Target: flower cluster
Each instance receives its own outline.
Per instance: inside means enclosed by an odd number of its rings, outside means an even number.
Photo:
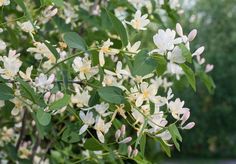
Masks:
[[[188,130],[195,126],[194,121],[189,121],[190,115],[190,109],[185,106],[185,102],[179,98],[173,96],[176,89],[176,82],[184,83],[195,90],[195,76],[200,76],[209,82],[211,78],[207,73],[213,69],[213,65],[208,64],[204,65],[205,60],[202,56],[205,47],[198,48],[195,52],[191,52],[191,43],[197,35],[197,30],[192,30],[188,35],[184,34],[181,25],[177,24],[175,29],[165,29],[157,28],[153,29],[152,25],[156,23],[152,17],[152,13],[158,12],[154,8],[168,5],[171,10],[175,10],[180,7],[179,1],[173,1],[154,3],[153,10],[149,10],[153,4],[146,0],[128,0],[128,7],[118,6],[114,10],[109,10],[112,2],[100,2],[91,3],[83,0],[78,4],[68,2],[52,1],[51,5],[44,4],[39,8],[32,9],[25,7],[29,4],[19,1],[15,2],[17,12],[24,12],[28,19],[17,19],[14,24],[8,17],[2,33],[8,33],[9,29],[13,30],[17,28],[19,33],[16,38],[25,44],[17,44],[6,35],[6,41],[0,39],[0,109],[13,123],[5,122],[1,125],[0,134],[0,163],[9,160],[30,160],[36,163],[53,161],[59,163],[65,159],[71,162],[76,162],[78,153],[80,160],[87,159],[97,162],[102,159],[106,159],[107,155],[111,155],[115,158],[126,158],[145,161],[143,149],[147,137],[153,138],[160,141],[164,150],[168,150],[174,145],[179,151],[179,144],[182,140],[179,130]],[[18,153],[16,159],[9,158],[8,145]],[[142,39],[139,35],[143,33],[150,35],[147,40]],[[10,1],[0,1],[0,6],[7,6]],[[142,8],[147,8],[149,12],[141,13]],[[131,12],[128,8],[133,6],[135,10]],[[30,2],[34,8],[37,3]],[[108,7],[101,9],[100,4]],[[191,68],[195,67],[195,73]]]

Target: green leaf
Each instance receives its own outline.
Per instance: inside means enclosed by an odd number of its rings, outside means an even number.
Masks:
[[[90,138],[86,140],[84,144],[84,148],[90,150],[94,151],[103,150],[103,148],[101,144],[98,142],[100,141],[98,141],[93,138]]]
[[[38,109],[36,115],[36,117],[38,121],[42,126],[46,126],[49,125],[49,124],[51,120],[51,114],[46,112],[41,109]]]
[[[144,133],[141,138],[140,141],[140,148],[142,156],[145,157],[145,153],[146,139],[146,134]]]
[[[97,104],[99,104],[99,97],[100,99],[98,92],[97,91],[93,91],[89,100],[89,106],[93,106]]]
[[[56,101],[54,101],[51,105],[50,103],[49,109],[52,110],[58,110],[68,105],[70,101],[70,96],[65,94],[64,97]]]
[[[156,69],[157,65],[157,64],[156,60],[155,60],[148,55],[148,51],[143,50],[141,51],[136,55],[134,60],[132,73],[135,75],[142,76],[144,76],[152,72]]]
[[[195,92],[196,90],[196,84],[195,75],[191,68],[185,64],[180,64],[180,65],[184,72],[186,77],[187,77],[187,79],[189,83]]]
[[[161,76],[167,69],[167,62],[163,55],[154,55],[153,57],[157,63],[157,67],[156,71],[159,76]]]
[[[182,56],[186,59],[187,62],[192,63],[192,55],[190,51],[188,50],[184,44],[180,44],[179,47],[180,48],[182,52]]]
[[[6,85],[4,84],[0,84],[0,100],[9,100],[14,98],[14,93],[12,89]]]
[[[75,143],[80,141],[82,137],[82,135],[79,135],[79,133],[73,130],[75,129],[72,128],[66,128],[64,132],[63,131],[62,139],[64,142],[71,143]]]
[[[172,137],[172,139],[174,143],[174,144],[178,151],[180,151],[180,146],[178,142],[178,139],[181,143],[182,142],[182,138],[178,130],[178,129],[175,124],[172,124],[168,126],[168,130],[170,133]]]
[[[69,47],[74,48],[81,49],[79,50],[85,51],[87,50],[87,46],[85,42],[82,37],[81,37],[75,32],[68,32],[64,34],[64,38],[63,36],[65,42]]]
[[[213,94],[215,88],[215,84],[211,76],[207,75],[205,72],[201,72],[199,75],[204,84],[208,90],[209,93],[212,94]]]
[[[38,95],[30,85],[26,82],[19,78],[16,78],[16,79],[20,84],[20,89],[22,96],[30,100],[34,103],[37,104],[42,107],[45,107],[46,105],[43,100],[42,100],[40,95]]]
[[[107,14],[108,15],[114,29],[118,35],[119,35],[122,42],[123,47],[126,47],[128,44],[128,36],[125,28],[120,20],[110,12],[105,9]]]
[[[45,44],[51,52],[55,57],[57,59],[61,58],[60,57],[59,53],[58,52],[55,47],[53,47],[50,43],[46,42],[44,42]]]
[[[168,146],[161,138],[157,138],[154,140],[158,140],[160,143],[162,150],[169,156],[167,157],[171,157],[171,153],[170,146]]]
[[[64,3],[63,0],[51,0],[55,5],[59,7],[63,7]]]
[[[125,99],[123,95],[123,91],[119,88],[114,86],[106,86],[108,87],[103,87],[99,89],[98,88],[98,93],[101,98],[106,101],[110,103],[119,104],[125,103]]]

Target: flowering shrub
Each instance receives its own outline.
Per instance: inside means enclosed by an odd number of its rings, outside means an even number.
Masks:
[[[181,85],[186,87],[191,86],[195,92],[196,88],[195,76],[200,77],[204,82],[210,92],[214,89],[214,84],[211,77],[206,74],[213,69],[212,65],[206,64],[202,54],[205,47],[201,47],[194,51],[190,50],[190,44],[197,35],[197,30],[192,30],[187,36],[178,22],[175,29],[165,28],[170,20],[174,21],[183,12],[177,0],[164,1],[130,0],[115,1],[117,0],[91,2],[86,0],[74,1],[51,0],[29,1],[16,0],[14,1],[4,0],[0,2],[3,13],[1,27],[0,54],[0,105],[1,109],[0,154],[1,162],[14,161],[40,163],[84,162],[88,161],[99,162],[113,162],[116,158],[121,164],[123,160],[133,160],[139,163],[147,163],[145,156],[146,139],[151,139],[160,144],[162,149],[170,157],[170,148],[175,146],[179,151],[182,138],[178,129],[185,130],[193,128],[196,123],[189,121],[190,111],[181,99],[174,96],[173,92]]]

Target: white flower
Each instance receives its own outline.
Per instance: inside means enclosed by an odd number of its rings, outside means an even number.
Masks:
[[[104,72],[109,75],[116,76],[120,79],[122,78],[122,75],[127,75],[127,77],[130,73],[125,70],[122,69],[122,62],[120,61],[118,61],[116,67],[115,73],[111,71],[105,69]]]
[[[137,10],[135,14],[134,19],[131,20],[131,22],[125,22],[131,25],[134,29],[141,30],[146,30],[145,26],[147,26],[150,22],[150,21],[148,18],[147,20],[148,14],[143,15],[142,17],[141,12],[140,10]]]
[[[0,0],[0,8],[2,6],[6,6],[10,4],[10,0]]]
[[[128,2],[132,4],[136,9],[140,9],[147,4],[148,1],[146,0],[128,0]]]
[[[175,40],[176,32],[173,30],[168,29],[165,31],[161,29],[157,31],[159,32],[153,36],[153,40],[158,49],[154,50],[153,51],[153,52],[157,52],[161,54],[167,53],[165,52],[168,50],[173,50],[174,46],[174,43],[175,45],[177,41]]]
[[[214,66],[215,65],[209,64],[207,64],[205,70],[206,73],[211,72],[213,70]]]
[[[51,6],[51,5],[47,7],[42,13],[43,16],[40,21],[44,24],[48,22],[51,18],[57,14],[58,10],[58,9],[53,6]]]
[[[22,23],[18,22],[17,23],[20,27],[22,31],[29,33],[32,33],[33,35],[34,31],[34,27],[30,21],[27,21]]]
[[[54,83],[55,77],[55,75],[53,74],[50,75],[48,79],[47,77],[48,76],[42,73],[41,72],[39,76],[35,78],[35,86],[38,87],[39,91],[42,92],[46,90],[49,90],[53,88],[54,86],[53,81]]]
[[[3,68],[0,67],[0,73],[2,77],[2,78],[7,79],[12,79],[16,76],[19,71],[20,67],[21,67],[22,63],[18,58],[20,55],[21,54],[16,54],[16,51],[10,50],[8,56],[5,56],[1,57],[0,55],[0,63],[2,60],[3,64]]]
[[[105,61],[104,55],[114,55],[119,53],[119,50],[110,48],[110,46],[114,45],[112,44],[114,43],[109,40],[111,39],[108,39],[108,40],[104,42],[99,52],[99,63],[102,67],[103,65],[104,67]]]
[[[4,108],[5,102],[5,101],[0,100],[0,110],[3,106]]]
[[[21,71],[19,71],[19,75],[26,81],[32,81],[31,77],[31,73],[33,69],[33,66],[31,66],[27,68],[25,73],[24,73]]]
[[[56,59],[55,57],[45,44],[40,42],[35,42],[34,45],[36,47],[31,47],[26,50],[29,52],[37,53],[35,55],[39,56],[39,55],[41,56],[42,55],[47,58],[49,58],[47,59],[51,62],[49,63],[56,63]],[[41,59],[40,57],[37,59]]]
[[[8,128],[4,126],[2,129],[0,134],[1,138],[2,141],[9,142],[13,139],[14,135],[14,131],[13,128]]]
[[[13,102],[15,106],[14,107],[11,112],[12,115],[15,116],[19,115],[23,108],[23,104],[22,101],[21,101],[17,98],[16,97],[10,101]]]
[[[105,123],[105,122],[101,117],[97,117],[96,119],[96,123],[94,127],[94,128],[96,131],[98,138],[100,141],[100,142],[104,143],[105,141],[104,134],[106,134],[111,126],[111,122]]]
[[[79,91],[76,92],[76,95],[72,95],[71,98],[71,100],[72,104],[76,104],[76,106],[80,108],[86,106],[88,106],[88,101],[89,103],[90,96],[87,90],[83,90],[82,93]]]
[[[184,104],[184,101],[180,101],[180,99],[178,98],[174,101],[170,101],[168,104],[168,108],[169,108],[172,115],[176,120],[180,120],[180,115],[183,115],[186,111],[190,110],[187,108],[183,108]]]
[[[173,74],[176,75],[176,79],[179,80],[181,75],[185,74],[184,73],[181,67],[178,65],[174,63],[168,62],[167,65],[167,73]]]
[[[6,43],[2,40],[0,38],[0,51],[7,49],[6,48]]]
[[[87,128],[95,123],[95,119],[93,117],[93,113],[91,112],[87,112],[85,116],[85,113],[82,111],[80,111],[79,115],[84,124],[80,129],[79,131],[79,135],[83,134],[87,129]]]
[[[140,92],[137,96],[137,98],[135,104],[138,108],[139,107],[144,103],[142,102],[152,100],[150,101],[155,102],[155,100],[156,96],[155,96],[157,92],[157,88],[156,86],[152,84],[149,86],[147,85],[150,85],[146,82],[142,82],[140,85],[141,94]]]
[[[173,50],[172,52],[168,52],[167,57],[167,59],[171,61],[172,62],[180,64],[185,62],[186,61],[182,54],[182,52],[180,48],[176,46]]]
[[[75,71],[78,72],[79,72],[79,78],[82,80],[87,79],[85,78],[89,79],[93,76],[98,73],[98,68],[96,67],[92,67],[91,65],[91,61],[86,58],[76,57],[73,62],[72,66]]]
[[[126,47],[128,52],[131,52],[126,54],[132,57],[134,57],[136,53],[137,54],[140,50],[139,50],[141,43],[141,41],[139,41],[135,42],[131,47],[130,41],[127,46],[128,47]]]
[[[204,52],[205,48],[206,47],[202,46],[198,48],[192,55],[193,56],[199,56]]]
[[[95,110],[103,117],[105,117],[111,114],[111,112],[107,112],[108,108],[109,108],[109,104],[107,103],[102,102],[101,104],[98,104],[94,106]]]
[[[124,7],[119,7],[114,10],[115,15],[120,21],[124,21],[128,14],[125,9]]]

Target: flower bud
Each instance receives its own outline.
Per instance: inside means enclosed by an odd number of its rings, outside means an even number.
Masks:
[[[54,102],[56,97],[55,94],[53,94],[50,96],[49,103],[50,103]]]
[[[64,94],[62,92],[58,91],[56,94],[56,100],[63,98]]]
[[[188,39],[190,42],[194,40],[197,34],[197,30],[195,29],[194,29],[189,33],[188,38]]]
[[[119,142],[119,144],[124,144],[129,143],[132,139],[132,137],[128,137]]]
[[[176,31],[179,36],[183,36],[183,31],[181,26],[178,22],[176,25]]]
[[[207,64],[205,70],[206,74],[207,73],[213,70],[214,66],[215,65],[209,64]]]
[[[44,101],[47,102],[48,102],[50,95],[51,97],[51,92],[47,92],[44,96]]]
[[[126,132],[126,126],[124,125],[122,125],[121,130],[121,136],[124,137]]]
[[[200,47],[194,52],[192,56],[198,56],[202,54],[204,52],[205,48],[203,45],[202,47]]]
[[[130,157],[132,152],[132,148],[129,144],[128,149],[128,157]]]
[[[54,83],[53,82],[55,79],[55,75],[53,74],[51,75],[50,75],[47,81],[48,84]]]
[[[116,142],[118,141],[121,135],[121,130],[119,130],[121,129],[117,130],[115,134]]]
[[[182,127],[182,129],[186,129],[187,130],[192,129],[195,125],[195,123],[193,122],[191,122],[186,125],[187,126]]]
[[[137,156],[138,152],[137,148],[136,150],[135,148],[132,154],[132,158],[133,157]]]

